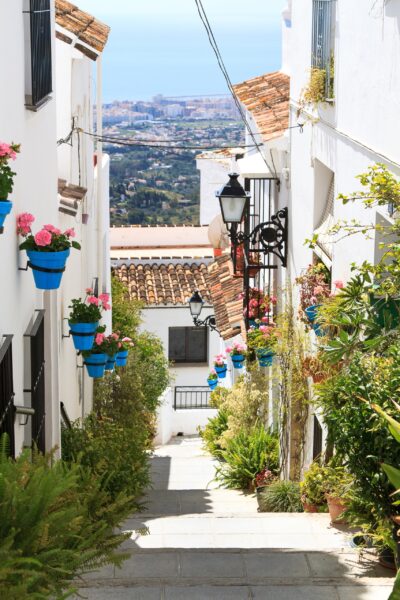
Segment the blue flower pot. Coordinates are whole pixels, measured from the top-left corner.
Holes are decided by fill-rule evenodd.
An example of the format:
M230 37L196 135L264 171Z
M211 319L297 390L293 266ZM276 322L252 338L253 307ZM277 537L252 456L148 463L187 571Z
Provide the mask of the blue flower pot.
M27 251L27 254L32 271L36 287L43 290L51 290L59 288L67 259L70 253L70 249L57 252Z
M11 212L12 206L12 202L7 200L0 200L0 228L3 227L6 216Z
M213 390L217 387L218 383L218 379L207 379L207 382L211 390Z
M215 366L214 368L217 374L219 379L223 379L226 378L227 369L227 365L225 363L225 365L221 367L219 366Z
M259 328L259 324L257 323L255 319L249 319L249 327L252 328L257 328L257 329Z
M245 359L244 355L238 354L234 355L231 356L231 357L234 368L239 369L243 368L243 364Z
M79 351L84 351L90 350L93 346L97 329L99 322L83 323L73 323L69 322L70 330L72 337L75 349Z
M258 361L260 367L268 367L272 366L273 362L273 358L275 354L272 350L266 349L257 349L256 352L257 357Z
M84 363L87 369L88 375L93 378L102 378L104 375L105 368L108 356L104 353L100 354L92 354L85 359Z
M117 354L115 354L111 356L109 355L107 355L107 361L105 366L105 370L110 371L114 370L115 367Z
M318 310L319 306L322 306L319 304L315 305L312 305L308 307L305 309L305 313L310 322L313 323L317 317L318 315Z
M312 327L314 331L317 336L321 337L325 335L325 331L321 326L319 323L314 323L313 322Z
M119 367L124 367L126 366L129 352L128 350L123 350L119 352L118 352L116 356L116 366Z

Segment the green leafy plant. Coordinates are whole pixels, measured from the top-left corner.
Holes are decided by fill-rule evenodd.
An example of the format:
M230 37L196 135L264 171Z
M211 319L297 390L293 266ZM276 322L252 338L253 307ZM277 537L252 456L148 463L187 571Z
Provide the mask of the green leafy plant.
M257 425L248 432L244 431L240 431L237 435L228 441L222 453L222 457L225 462L217 468L216 479L227 488L246 489L252 486L254 479L259 472L266 467L276 473L279 467L278 454L278 441L277 437L267 432L263 425Z
M257 350L267 350L275 351L277 346L278 340L280 333L279 329L275 326L271 325L261 325L257 328L252 328L248 330L247 335L247 346L249 351L257 352Z
M228 414L223 410L219 410L216 416L209 419L207 425L203 428L199 428L198 430L206 449L211 455L220 460L223 460L223 449L221 446L220 441L222 434L228 429Z
M9 160L15 160L17 155L20 151L20 145L12 143L10 144L0 142L0 200L6 200L13 189L13 183L16 173L12 171L8 164Z
M313 462L304 474L304 479L300 484L301 498L304 503L320 506L326 503L325 496L326 489L325 480L325 468L316 462Z
M303 91L302 98L305 103L315 105L322 103L326 101L326 93L325 89L326 85L326 70L318 68L312 68L310 72L310 76L309 81L306 87Z
M303 508L301 500L300 487L298 482L282 480L271 483L261 494L260 509L264 512L303 512Z

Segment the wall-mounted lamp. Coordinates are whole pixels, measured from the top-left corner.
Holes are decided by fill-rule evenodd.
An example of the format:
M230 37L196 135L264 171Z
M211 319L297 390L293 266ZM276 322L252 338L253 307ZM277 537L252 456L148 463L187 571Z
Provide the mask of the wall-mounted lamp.
M213 331L219 332L216 326L215 316L211 315L207 316L203 321L199 319L203 307L204 301L197 289L193 294L189 301L189 306L191 315L193 319L193 322L196 327L204 326L208 327Z

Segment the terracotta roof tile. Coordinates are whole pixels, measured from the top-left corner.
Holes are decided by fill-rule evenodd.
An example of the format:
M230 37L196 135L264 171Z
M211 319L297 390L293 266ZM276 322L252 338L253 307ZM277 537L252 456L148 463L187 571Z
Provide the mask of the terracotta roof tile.
M241 332L243 317L243 301L239 299L239 295L243 290L243 278L234 277L232 262L228 254L216 258L216 260L208 266L208 274L207 279L216 320L217 327L223 339L226 340L236 336Z
M114 274L128 287L130 299L142 301L147 305L161 305L166 304L185 305L195 289L198 289L204 300L210 303L210 295L207 283L207 265L203 263L198 264L194 263L168 264L146 263L142 264L123 264L113 269Z
M289 126L289 108L290 86L290 78L285 74L278 71L266 74L243 82L233 86L235 92L238 98L252 115L264 141L267 141L282 135Z
M81 10L73 4L65 0L55 0L55 15L56 23L74 35L82 42L100 53L103 51L108 39L110 27L95 18L91 15ZM79 49L82 51L82 45Z

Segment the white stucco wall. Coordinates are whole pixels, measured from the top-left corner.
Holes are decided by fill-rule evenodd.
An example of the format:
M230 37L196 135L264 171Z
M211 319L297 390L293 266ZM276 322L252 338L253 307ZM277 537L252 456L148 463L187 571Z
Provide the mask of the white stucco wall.
M220 215L220 205L218 199L215 194L229 179L228 175L232 170L232 162L229 158L224 160L218 159L211 159L199 158L196 162L198 170L200 171L200 225L209 225L215 216Z

